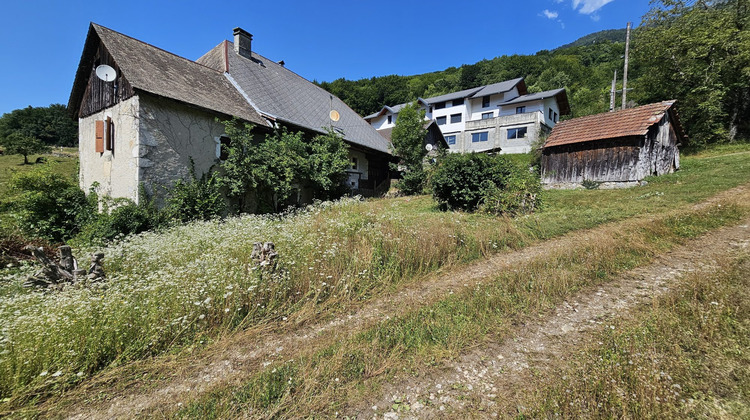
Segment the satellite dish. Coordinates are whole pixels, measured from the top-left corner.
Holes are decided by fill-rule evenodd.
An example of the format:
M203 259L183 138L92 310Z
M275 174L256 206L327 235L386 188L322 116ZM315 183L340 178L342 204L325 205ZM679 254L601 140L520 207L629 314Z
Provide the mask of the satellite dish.
M330 119L334 122L335 122L339 121L340 117L340 114L335 110L331 110L329 114Z
M106 82L109 82L115 80L117 74L115 69L108 65L98 65L95 71L97 77Z
M428 143L427 145L426 143L425 149L429 152L433 150L433 145Z

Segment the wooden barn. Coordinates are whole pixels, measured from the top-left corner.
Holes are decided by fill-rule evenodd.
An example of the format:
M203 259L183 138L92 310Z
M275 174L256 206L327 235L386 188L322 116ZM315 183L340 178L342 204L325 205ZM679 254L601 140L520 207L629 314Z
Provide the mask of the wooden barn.
M570 187L589 181L602 183L610 187L634 185L647 176L670 173L679 168L679 147L686 138L674 107L676 101L665 101L639 107L567 120L556 125L544 145L542 152L542 182L549 187Z

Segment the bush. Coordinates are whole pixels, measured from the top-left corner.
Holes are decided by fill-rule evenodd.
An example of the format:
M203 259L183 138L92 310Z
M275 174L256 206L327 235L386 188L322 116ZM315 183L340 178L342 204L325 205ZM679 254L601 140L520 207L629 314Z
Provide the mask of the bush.
M479 210L495 214L520 214L534 211L540 204L541 183L536 174L525 165L515 162L507 156L495 156L471 153L473 154L450 154L441 158L431 179L433 195L442 209L458 209L468 211Z
M102 198L102 212L95 214L82 228L80 234L75 237L76 242L85 244L100 245L108 241L131 234L135 234L150 230L160 225L162 220L161 213L149 202L139 205L128 199L122 198L113 199Z
M208 220L225 215L227 211L226 201L220 190L220 181L216 173L210 170L198 178L195 173L194 164L191 157L190 180L178 180L168 194L167 205L165 209L167 218L184 222L195 220Z
M10 182L11 189L19 193L18 197L11 207L22 233L29 236L48 239L57 242L61 242L73 237L96 213L96 201L89 199L79 187L74 179L54 172L46 166L16 175Z

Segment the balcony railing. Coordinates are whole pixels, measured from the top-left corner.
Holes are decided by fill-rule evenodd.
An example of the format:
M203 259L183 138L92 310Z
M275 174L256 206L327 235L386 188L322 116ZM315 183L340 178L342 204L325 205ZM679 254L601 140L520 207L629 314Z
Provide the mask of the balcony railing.
M465 130L473 130L493 127L513 125L533 123L537 123L543 119L543 113L540 111L534 111L532 112L508 115L485 119L471 120L466 121L465 126Z

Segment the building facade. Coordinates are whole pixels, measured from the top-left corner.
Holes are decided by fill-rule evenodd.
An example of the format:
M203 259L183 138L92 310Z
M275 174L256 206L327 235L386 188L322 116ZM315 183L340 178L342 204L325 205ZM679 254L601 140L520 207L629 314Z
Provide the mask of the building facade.
M478 152L527 153L531 148L531 144L542 135L549 133L559 120L560 116L569 114L570 110L565 89L528 94L523 78L519 78L498 83L451 93L425 99L420 98L416 101L424 112L427 119L435 121L443 134L451 152ZM364 118L379 131L391 128L395 125L400 110L405 104L385 106L378 112Z

